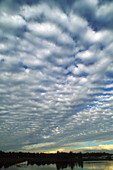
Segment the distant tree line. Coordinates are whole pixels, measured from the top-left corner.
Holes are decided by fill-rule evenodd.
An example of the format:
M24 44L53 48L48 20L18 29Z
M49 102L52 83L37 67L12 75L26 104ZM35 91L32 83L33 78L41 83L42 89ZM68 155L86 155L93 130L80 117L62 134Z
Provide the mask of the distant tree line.
M97 158L106 157L111 157L113 154L111 154L104 152L91 152L83 153L81 152L77 153L73 153L72 151L68 153L66 152L61 152L57 151L57 153L39 153L23 152L6 152L0 151L0 158L11 157L26 158L47 158L52 157L61 159L65 158L63 159L69 158L67 159L71 158L70 159L74 158L79 159L83 159L85 157L89 158L93 157Z

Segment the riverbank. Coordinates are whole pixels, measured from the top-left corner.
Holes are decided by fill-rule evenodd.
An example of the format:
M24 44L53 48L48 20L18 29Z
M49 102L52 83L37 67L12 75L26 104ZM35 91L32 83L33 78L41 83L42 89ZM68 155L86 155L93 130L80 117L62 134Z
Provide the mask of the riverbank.
M60 165L60 167L64 165L74 166L75 164L81 167L83 166L83 162L86 161L98 161L113 160L113 154L105 153L106 152L94 153L75 153L69 152L71 153L60 152L62 153L58 152L53 154L47 153L32 153L14 152L2 152L1 150L0 155L0 168L4 167L5 168L9 168L7 167L20 163L27 161L27 165L34 165L34 164L38 165L55 164L59 167Z

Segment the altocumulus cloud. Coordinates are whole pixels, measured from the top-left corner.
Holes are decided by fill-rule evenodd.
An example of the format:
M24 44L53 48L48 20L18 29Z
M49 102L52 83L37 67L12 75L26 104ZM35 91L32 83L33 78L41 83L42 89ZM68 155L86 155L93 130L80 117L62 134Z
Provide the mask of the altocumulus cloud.
M5 0L0 2L0 118L0 150L21 150L38 151L68 150L72 150L90 141L105 141L113 139L113 53L113 2L109 1L89 0L63 1L29 1L31 0L21 1Z

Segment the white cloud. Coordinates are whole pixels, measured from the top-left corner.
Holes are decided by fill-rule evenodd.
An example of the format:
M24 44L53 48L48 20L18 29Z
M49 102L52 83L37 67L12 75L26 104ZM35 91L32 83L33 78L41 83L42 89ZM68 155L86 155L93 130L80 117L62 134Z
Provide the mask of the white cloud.
M35 32L39 35L46 37L50 37L56 35L56 34L59 35L60 31L54 24L48 23L40 23L42 24L38 23L32 23L28 25L28 27L31 31Z
M6 29L7 27L7 26L14 29L15 28L21 27L25 25L27 23L25 21L21 16L17 15L10 15L6 13L2 13L2 15L0 17L0 22L1 26L5 26Z
M113 13L112 8L113 10L113 3L112 2L110 3L106 3L100 6L100 7L97 11L97 17L102 18L100 19L105 19L106 17L107 20L111 19L112 16L111 16Z
M24 144L27 144L26 150L45 147L46 151L48 147L55 151L58 147L64 150L67 142L75 143L75 141L80 142L95 140L111 139L112 137L111 133L113 129L112 120L112 107L113 101L112 97L113 89L109 90L112 86L113 61L112 56L113 52L112 48L113 42L113 33L106 27L102 30L96 29L98 30L93 29L91 23L84 15L85 8L92 9L93 14L91 20L96 20L96 12L103 10L104 6L98 6L96 1L85 0L81 6L81 1L76 1L71 10L67 10L67 13L57 6L52 5L43 3L29 6L28 4L20 5L17 11L13 12L9 11L7 12L6 8L2 8L1 22L2 22L1 32L0 57L0 72L1 114L1 124L2 142L7 139L6 149L14 147L16 141L19 149L24 149ZM79 11L74 11L78 6L78 10L84 9L81 15ZM109 13L111 9L109 5L105 5ZM10 139L7 138L9 133L11 134ZM107 14L103 14L104 18ZM40 142L40 146L36 144ZM24 25L27 28L24 30Z

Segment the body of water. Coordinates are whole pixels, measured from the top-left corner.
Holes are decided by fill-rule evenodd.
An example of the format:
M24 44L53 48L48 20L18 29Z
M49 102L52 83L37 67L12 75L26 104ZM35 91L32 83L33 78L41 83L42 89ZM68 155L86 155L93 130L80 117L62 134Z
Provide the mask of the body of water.
M61 169L68 170L113 170L113 161L87 161L83 163L83 167L82 167L78 165L65 165L65 164L61 166L62 165L57 166L59 165L52 164L48 165L43 165L45 166L41 165L39 166L35 164L33 165L27 165L27 162L25 162L11 166L7 168L5 169L7 170L63 170ZM6 170L4 169L6 168L1 168L1 170Z

